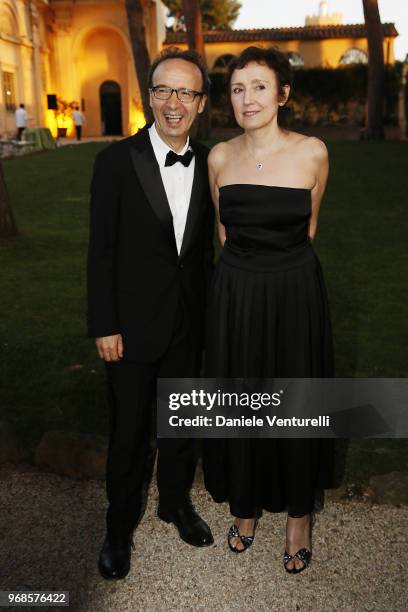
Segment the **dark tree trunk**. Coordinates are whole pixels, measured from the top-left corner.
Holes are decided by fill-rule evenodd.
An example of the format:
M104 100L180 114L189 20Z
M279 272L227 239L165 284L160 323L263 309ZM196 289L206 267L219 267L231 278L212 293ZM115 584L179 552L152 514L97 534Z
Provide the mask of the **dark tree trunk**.
M189 49L194 49L202 56L205 63L206 61L203 32L202 31L202 27L201 12L199 4L199 0L183 0L182 4L187 32L186 33L188 45ZM200 117L198 126L197 137L204 140L209 139L210 135L210 102L208 97L204 111Z
M368 105L366 129L364 135L366 139L384 139L383 112L384 88L385 75L383 45L383 32L377 0L363 0L363 7L367 34L369 58L368 75L368 84L367 101Z
M189 49L194 49L205 58L205 52L203 35L202 31L201 12L198 0L183 0L183 11L187 30L186 35Z
M10 202L10 200L1 163L0 161L0 238L8 238L17 236L18 232Z
M153 121L153 117L149 102L148 79L148 74L150 66L150 59L146 42L146 34L144 22L143 5L142 0L125 0L128 20L129 33L133 54L135 68L140 90L144 114L145 118L148 123Z

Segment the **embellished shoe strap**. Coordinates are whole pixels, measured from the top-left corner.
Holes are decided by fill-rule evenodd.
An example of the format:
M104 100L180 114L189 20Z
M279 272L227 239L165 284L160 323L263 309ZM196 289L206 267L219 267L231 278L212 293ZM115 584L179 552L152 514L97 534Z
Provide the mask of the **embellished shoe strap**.
M245 536L241 535L239 536L244 546L248 547L253 543L254 537L255 536Z
M293 560L294 556L290 555L285 549L284 556L284 564L286 565L289 561Z
M298 552L293 556L295 557L303 563L304 563L305 567L309 565L311 557L311 551L305 548L298 550Z
M253 543L254 539L254 534L253 536L249 536L241 535L238 528L234 523L229 529L228 536L229 539L236 537L240 538L241 541L245 548L247 548Z
M234 524L229 528L228 537L228 538L239 537L240 537L239 531L237 526Z

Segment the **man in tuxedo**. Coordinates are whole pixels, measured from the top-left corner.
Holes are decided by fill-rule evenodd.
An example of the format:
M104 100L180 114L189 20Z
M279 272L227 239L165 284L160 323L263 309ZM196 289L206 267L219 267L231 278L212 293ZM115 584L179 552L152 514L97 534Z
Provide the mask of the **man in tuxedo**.
M107 533L99 559L99 571L105 579L123 579L129 571L133 531L140 515L152 432L157 377L194 377L199 375L202 347L206 290L213 266L213 213L207 177L207 148L189 138L189 131L197 115L203 112L208 91L208 75L199 54L172 48L165 51L153 62L150 74L150 103L156 121L133 136L111 144L97 155L91 187L91 210L88 261L88 319L89 335L96 338L98 354L105 362L110 392L112 412L107 468ZM192 506L189 495L194 475L196 454L193 440L159 439L157 476L159 495L158 517L168 523L174 523L182 539L191 545L204 546L213 543L211 531Z

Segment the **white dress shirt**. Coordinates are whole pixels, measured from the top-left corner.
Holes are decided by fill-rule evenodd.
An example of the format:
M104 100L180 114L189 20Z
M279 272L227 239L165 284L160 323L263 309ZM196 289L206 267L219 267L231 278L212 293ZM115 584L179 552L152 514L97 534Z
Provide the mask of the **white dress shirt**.
M73 113L73 119L75 126L81 126L85 123L85 119L83 113L80 111L75 110Z
M27 122L28 118L27 111L23 108L19 107L15 112L16 127L18 128L23 127L27 127Z
M180 254L183 239L193 183L195 163L194 156L187 168L182 163L178 162L171 166L166 167L165 162L167 154L171 149L160 137L156 129L155 122L148 130L151 142L159 167L168 201L173 218L173 224L178 253ZM177 153L178 155L182 155L190 148L189 137L186 143L182 150Z

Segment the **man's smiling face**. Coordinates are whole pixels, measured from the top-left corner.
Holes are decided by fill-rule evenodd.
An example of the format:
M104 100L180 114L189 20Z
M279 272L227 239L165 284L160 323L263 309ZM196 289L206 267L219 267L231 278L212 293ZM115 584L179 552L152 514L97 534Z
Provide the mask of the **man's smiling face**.
M198 114L203 112L206 100L206 96L196 96L192 102L181 103L174 91L168 100L157 99L150 91L150 103L156 123L157 130L162 139L172 145L176 142L183 146L188 136L192 124ZM199 92L203 92L203 78L200 70L194 63L178 58L173 58L162 61L153 72L152 87L162 86L174 89L183 88Z

